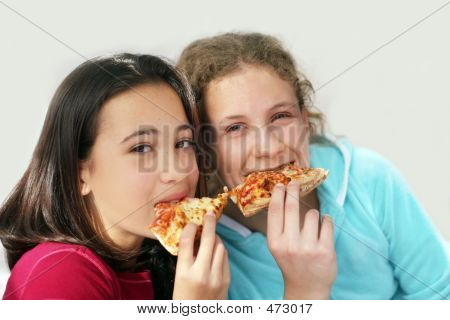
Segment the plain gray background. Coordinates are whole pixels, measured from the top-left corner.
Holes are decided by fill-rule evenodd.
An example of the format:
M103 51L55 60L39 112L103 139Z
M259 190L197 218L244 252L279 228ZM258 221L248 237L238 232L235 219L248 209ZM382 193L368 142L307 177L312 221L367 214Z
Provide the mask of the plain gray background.
M376 150L394 163L404 175L438 229L446 238L450 240L450 125L450 89L450 5L444 1L338 1L219 1L185 1L64 1L0 1L0 33L1 37L0 70L0 144L1 148L0 185L0 201L4 200L26 168L41 129L49 102L57 86L70 71L86 59L99 55L126 51L161 55L176 60L182 48L194 39L228 31L260 31L280 37L296 58L300 67L316 88L316 105L326 114L329 128L335 134L345 134L354 144ZM0 258L0 294L7 280L7 267Z

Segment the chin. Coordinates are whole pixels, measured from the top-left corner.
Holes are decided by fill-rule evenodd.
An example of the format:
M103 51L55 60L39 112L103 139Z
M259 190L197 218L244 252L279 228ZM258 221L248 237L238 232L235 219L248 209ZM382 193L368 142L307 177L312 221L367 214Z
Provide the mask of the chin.
M157 240L156 236L151 232L149 231L144 234L140 235L141 236L145 239L148 239ZM143 227L146 228L146 227L147 226Z

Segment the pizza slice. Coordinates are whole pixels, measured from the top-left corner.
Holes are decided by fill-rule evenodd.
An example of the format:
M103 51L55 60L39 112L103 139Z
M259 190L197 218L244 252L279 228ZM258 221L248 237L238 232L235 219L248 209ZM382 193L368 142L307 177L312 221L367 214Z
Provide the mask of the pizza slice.
M154 208L156 218L148 227L164 247L173 255L178 255L180 237L183 229L190 222L197 224L199 227L196 235L196 239L200 238L205 215L210 211L215 213L217 220L221 217L222 212L228 201L228 191L225 187L225 193L220 194L215 198L210 198L206 197L200 198L185 198L176 202L165 202L156 204Z
M299 168L293 164L289 164L277 170L259 171L247 175L243 183L234 188L230 192L230 197L235 204L240 208L245 217L251 217L261 210L269 206L272 191L277 182L286 185L292 180L300 181L300 196L303 196L310 192L320 185L327 177L329 171L319 168Z

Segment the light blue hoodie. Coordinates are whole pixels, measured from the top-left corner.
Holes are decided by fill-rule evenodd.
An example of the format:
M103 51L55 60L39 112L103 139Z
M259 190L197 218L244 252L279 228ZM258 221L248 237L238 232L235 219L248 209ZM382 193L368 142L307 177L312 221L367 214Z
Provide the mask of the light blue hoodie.
M431 223L424 210L417 201L404 180L393 166L377 154L366 149L353 147L347 140L340 140L330 137L334 142L329 144L310 144L310 155L311 167L320 167L329 170L329 177L317 190L320 203L320 214L330 214L335 224L335 247L338 265L338 274L331 292L331 299L450 299L450 259L444 242ZM228 294L228 299L283 299L283 281L281 272L268 249L265 236L260 233L251 231L224 214L218 225L218 232L228 250L231 270L231 283Z

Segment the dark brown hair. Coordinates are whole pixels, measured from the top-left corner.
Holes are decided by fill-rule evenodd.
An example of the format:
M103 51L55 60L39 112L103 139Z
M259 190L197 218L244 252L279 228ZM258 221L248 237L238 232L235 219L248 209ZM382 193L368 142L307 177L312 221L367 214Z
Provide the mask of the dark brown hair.
M141 249L135 252L125 252L115 245L107 235L98 215L89 198L81 196L79 164L88 157L96 137L99 112L106 100L119 93L145 83L166 83L174 89L182 101L188 119L195 129L199 124L192 94L186 80L174 67L160 58L148 55L125 54L98 58L83 63L67 76L57 90L50 104L41 134L27 170L0 209L0 238L6 250L9 267L12 268L24 253L40 243L50 241L78 244L88 247L101 257L115 270L124 270L124 265L129 258L137 257L140 264L151 269L156 298L172 298L175 267L176 261L157 241L146 239ZM204 182L200 181L200 185L204 191Z

